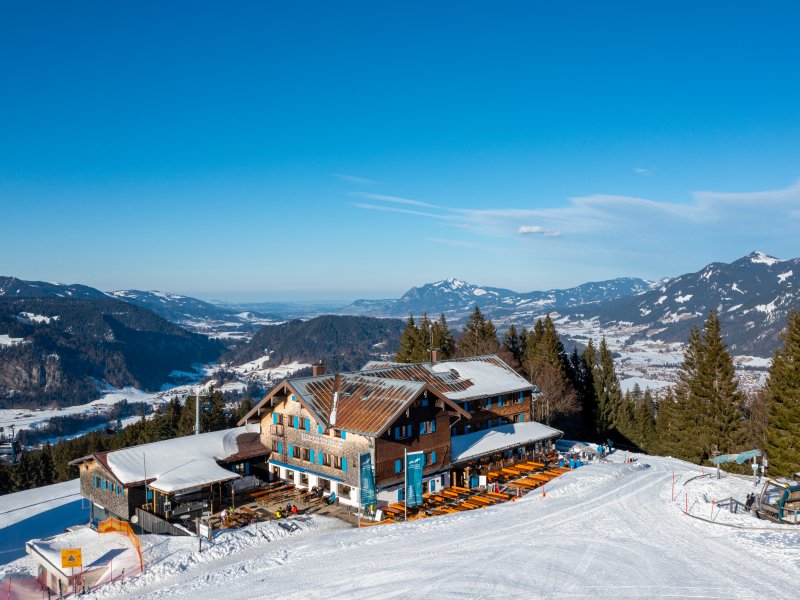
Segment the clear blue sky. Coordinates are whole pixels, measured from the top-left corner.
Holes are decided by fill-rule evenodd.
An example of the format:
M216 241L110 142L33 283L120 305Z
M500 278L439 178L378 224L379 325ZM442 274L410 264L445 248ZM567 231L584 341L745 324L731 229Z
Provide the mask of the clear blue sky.
M697 270L710 261L734 259L756 249L784 258L800 256L800 46L797 39L800 5L794 2L318 2L190 3L1 1L0 8L0 275L83 283L105 289L158 289L210 298L253 300L395 296L414 285L454 276L475 283L531 291L620 276L659 277Z

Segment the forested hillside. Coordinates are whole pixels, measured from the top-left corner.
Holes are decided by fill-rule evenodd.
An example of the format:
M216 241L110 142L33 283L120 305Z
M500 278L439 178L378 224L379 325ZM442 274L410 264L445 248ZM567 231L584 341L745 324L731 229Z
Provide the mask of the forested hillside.
M397 350L399 339L405 324L400 320L363 317L325 315L307 321L295 320L283 324L263 327L248 344L226 357L229 362L242 364L270 354L270 366L295 361L309 363L323 360L330 370L346 371L360 368L365 362L384 353L393 354Z
M190 370L193 364L216 360L224 349L221 344L204 336L189 332L145 309L112 299L76 299L60 297L0 298L0 331L7 341L0 346L0 406L40 406L52 404L65 405L81 403L98 397L97 382L106 382L114 386L133 386L147 390L159 389L174 370Z

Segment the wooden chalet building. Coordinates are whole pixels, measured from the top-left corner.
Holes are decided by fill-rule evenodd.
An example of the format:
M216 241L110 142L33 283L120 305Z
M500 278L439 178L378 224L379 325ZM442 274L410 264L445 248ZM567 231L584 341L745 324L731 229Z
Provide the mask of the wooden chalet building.
M133 522L136 530L159 533L170 530L169 524L187 522L189 526L203 511L215 511L230 505L231 494L238 481L265 464L270 451L261 444L258 432L238 428L175 438L114 451L96 453L73 461L79 468L81 494L90 501L90 520L94 524L111 516Z
M532 421L534 387L495 355L425 363L410 364L370 362L359 372L325 375L318 368L313 377L288 378L275 387L239 423L261 425L261 443L271 450L269 466L273 476L305 487L320 486L336 494L342 504L359 505L359 454L370 452L379 505L403 500L404 452L424 451L423 492L432 491L455 484L475 486L481 483L480 474L496 463L542 455L562 432Z

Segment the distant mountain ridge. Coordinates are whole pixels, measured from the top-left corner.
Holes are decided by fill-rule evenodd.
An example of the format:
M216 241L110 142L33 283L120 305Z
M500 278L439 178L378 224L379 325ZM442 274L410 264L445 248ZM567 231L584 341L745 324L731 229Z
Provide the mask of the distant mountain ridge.
M224 349L220 342L186 330L146 309L105 296L76 298L50 293L33 297L17 297L13 290L14 297L0 296L0 406L70 405L91 401L99 396L98 387L107 384L117 387L131 386L147 390L156 390L169 380L173 371L191 371L194 364L215 361Z
M444 280L412 288L396 300L359 300L341 309L339 314L354 314L393 317L406 317L410 314L417 315L424 313L431 315L445 314L449 319L457 321L466 317L477 304L489 318L502 319L518 314L528 314L600 302L621 297L633 296L651 289L653 283L639 278L621 278L605 281L585 283L568 289L558 289L520 293L508 289L474 285L454 278Z
M605 326L628 323L643 328L637 337L663 340L667 342L685 342L692 326L701 327L711 309L718 312L725 341L734 353L770 357L780 342L779 336L792 309L800 309L800 258L781 260L758 251L730 263L715 262L694 273L685 274L665 281L653 289L637 296L621 298L593 305L586 305L558 312L569 321L595 317Z

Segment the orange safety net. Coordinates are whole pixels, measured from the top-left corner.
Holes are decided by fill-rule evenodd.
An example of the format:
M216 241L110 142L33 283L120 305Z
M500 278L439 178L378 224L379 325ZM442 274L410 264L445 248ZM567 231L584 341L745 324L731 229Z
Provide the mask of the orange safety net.
M139 558L141 571L143 572L143 560L140 542L138 538L131 528L129 522L112 517L98 523L97 530L99 534L110 533L118 533L129 538L137 552Z

